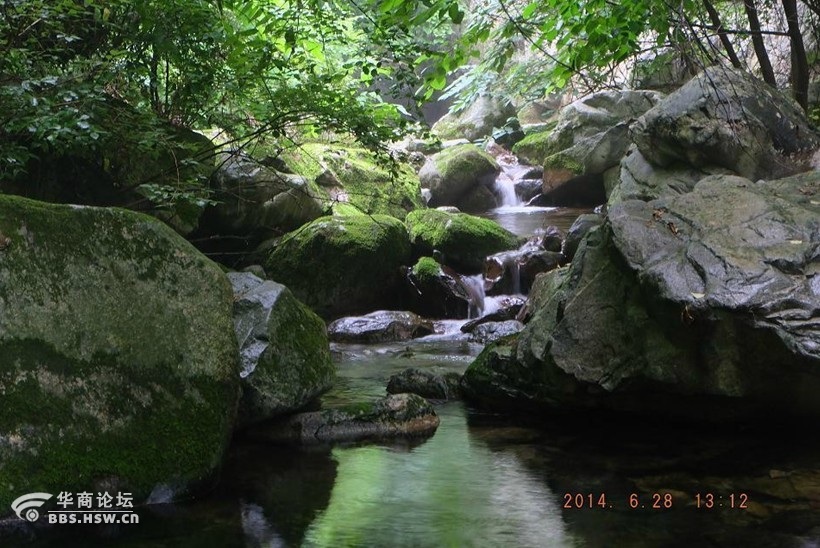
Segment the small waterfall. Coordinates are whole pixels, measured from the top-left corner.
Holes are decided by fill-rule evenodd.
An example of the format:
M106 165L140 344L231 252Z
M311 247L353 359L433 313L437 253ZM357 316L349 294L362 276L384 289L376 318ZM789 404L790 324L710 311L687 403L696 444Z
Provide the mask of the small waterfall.
M485 301L485 293L484 278L482 274L470 276L462 276L461 279L470 296L471 303L468 315L468 319L473 319L483 316Z
M495 193L499 199L500 205L502 207L516 206L521 204L515 190L515 180L502 168L502 170L496 178L494 182L494 187Z
M523 200L517 194L515 186L517 181L521 180L526 173L533 168L530 166L524 166L520 165L517 157L507 151L499 152L495 156L501 170L494 181L494 191L499 200L501 207L511 207L520 206L524 204Z

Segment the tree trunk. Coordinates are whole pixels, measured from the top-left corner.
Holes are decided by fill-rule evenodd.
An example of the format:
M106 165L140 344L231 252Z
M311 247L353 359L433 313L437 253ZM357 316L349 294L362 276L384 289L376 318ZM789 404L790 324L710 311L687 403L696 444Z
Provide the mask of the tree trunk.
M804 110L808 110L808 98L809 70L807 57L802 35L800 29L798 17L796 0L782 0L782 3L788 24L788 31L790 39L791 53L791 72L790 79L794 97Z
M751 33L754 50L760 65L761 71L764 81L773 87L777 85L772 66L764 43L757 9L755 4L755 0L744 0L744 5L748 20Z
M742 65L730 40L724 29L718 12L710 0L702 0L710 18L711 22L715 29L733 67L741 69Z

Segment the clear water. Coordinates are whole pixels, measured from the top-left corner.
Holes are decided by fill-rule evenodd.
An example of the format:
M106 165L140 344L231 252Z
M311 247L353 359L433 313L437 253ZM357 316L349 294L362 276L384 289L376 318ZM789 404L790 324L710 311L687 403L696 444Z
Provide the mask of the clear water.
M637 427L641 420L614 423L605 416L582 419L525 417L514 420L477 411L458 401L436 407L442 423L431 439L390 443L293 448L236 440L215 489L195 502L139 508L140 525L99 528L63 526L40 532L6 530L0 537L0 546L85 548L90 546L178 548L314 546L417 547L493 547L820 546L820 442L812 426L793 432L780 428L767 431L707 431L662 425ZM323 405L332 406L381 397L390 375L411 366L442 372L463 372L482 348L460 335L461 319L436 322L437 334L406 343L377 345L333 345L339 378L333 390L323 397ZM520 234L546 223L568 228L577 212L543 210L517 214L503 208L490 213ZM722 495L711 509L695 508L696 493ZM749 509L728 509L728 494L749 496ZM670 494L674 503L670 509L653 509L653 493ZM628 504L632 493L638 496L636 509ZM576 496L581 494L582 508L575 506ZM588 494L593 494L593 507L587 507ZM596 505L604 494L605 507ZM563 507L569 494L571 508Z

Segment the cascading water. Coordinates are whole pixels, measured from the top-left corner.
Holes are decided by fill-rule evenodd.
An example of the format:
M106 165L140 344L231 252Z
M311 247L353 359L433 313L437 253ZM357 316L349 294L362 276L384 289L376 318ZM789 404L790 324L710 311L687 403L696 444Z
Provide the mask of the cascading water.
M519 164L517 157L508 153L497 154L496 159L501 169L494 182L494 189L499 202L499 207L514 207L524 205L524 201L518 196L515 186L532 167Z
M469 309L468 319L474 319L482 316L484 312L486 294L485 293L484 276L480 274L471 276L462 276L461 280L469 293L471 302Z

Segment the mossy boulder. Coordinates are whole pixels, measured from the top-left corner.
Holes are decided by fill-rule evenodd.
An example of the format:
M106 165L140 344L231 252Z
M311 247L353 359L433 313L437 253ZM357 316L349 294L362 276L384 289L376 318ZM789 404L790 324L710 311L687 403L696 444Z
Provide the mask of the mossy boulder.
M429 205L433 207L446 206L456 206L465 211L478 212L495 207L495 200L488 188L493 182L500 169L493 157L472 144L463 144L446 148L441 152L430 157L419 172L422 187L429 189L430 193ZM489 203L485 197L478 202L473 195L483 190L484 197L489 192L492 199Z
M240 374L242 387L238 423L242 426L298 410L332 387L335 371L330 355L329 345L324 322L306 306L296 299L287 287L269 280L263 280L249 273L228 273L234 292L234 320L236 333L240 346Z
M444 267L431 257L422 257L412 268L403 267L404 274L403 301L404 307L427 318L467 318L473 315L480 315L483 304L483 295L477 295L471 286L464 281L463 277L448 267Z
M128 490L142 503L154 492L183 494L206 482L219 465L233 428L239 395L238 354L231 315L233 293L222 271L164 224L144 215L123 210L47 204L17 197L0 196L0 406L0 507L7 510L12 499L29 492Z
M419 210L408 215L406 222L412 244L418 256L432 255L435 250L441 254L441 262L461 272L470 273L477 273L481 271L486 257L498 252L517 248L523 242L520 238L503 228L494 221L477 217L463 213L449 213L437 210Z
M545 158L554 152L550 144L550 137L554 128L554 123L551 127L547 127L540 130L528 134L520 141L513 146L512 150L520 159L527 163L535 165L542 165Z
M406 228L398 219L383 215L353 215L336 217L328 216L320 218L282 237L263 265L270 278L288 286L300 300L326 319L393 307L400 280L400 266L409 262L411 250Z
M380 162L373 153L364 149L319 143L308 143L299 147L283 152L281 157L294 172L306 178L319 188L326 204L336 215L367 214L383 214L403 219L409 211L424 207L418 176L413 168L407 163L399 162L394 166L398 169L391 174L390 166L384 160Z

